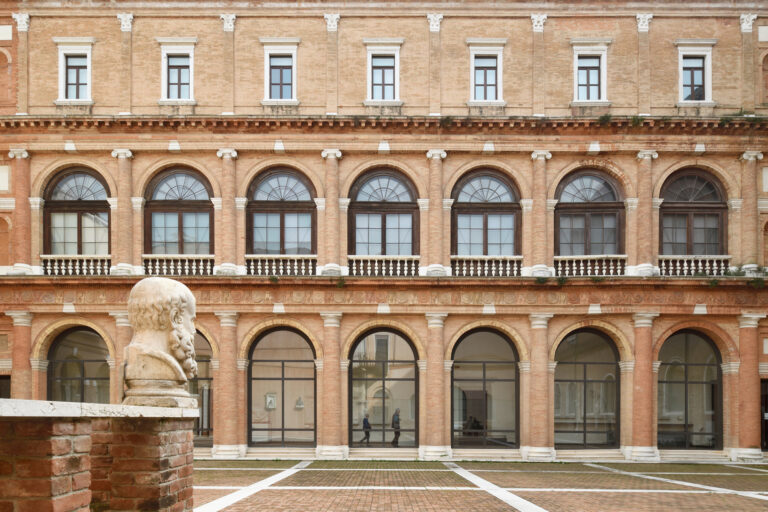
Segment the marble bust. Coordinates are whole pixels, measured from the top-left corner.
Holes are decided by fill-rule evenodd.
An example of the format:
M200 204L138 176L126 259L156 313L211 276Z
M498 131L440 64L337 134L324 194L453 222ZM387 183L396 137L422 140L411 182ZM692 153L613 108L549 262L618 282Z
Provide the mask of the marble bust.
M133 336L125 351L125 374L126 396L122 404L170 407L197 407L196 401L188 392L188 379L197 376L194 345L195 328L194 323L196 304L195 298L185 285L175 280L159 277L141 279L131 290L128 301L129 320L133 328Z

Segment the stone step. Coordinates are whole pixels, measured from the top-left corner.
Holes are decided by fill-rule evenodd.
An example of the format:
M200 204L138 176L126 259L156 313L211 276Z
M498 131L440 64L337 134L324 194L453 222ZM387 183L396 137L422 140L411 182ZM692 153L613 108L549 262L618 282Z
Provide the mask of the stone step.
M453 460L493 461L521 461L523 460L519 450L515 449L500 449L496 450L463 448L464 449L452 449L452 456Z
M349 451L349 459L352 460L368 459L377 460L418 460L418 448L351 448Z

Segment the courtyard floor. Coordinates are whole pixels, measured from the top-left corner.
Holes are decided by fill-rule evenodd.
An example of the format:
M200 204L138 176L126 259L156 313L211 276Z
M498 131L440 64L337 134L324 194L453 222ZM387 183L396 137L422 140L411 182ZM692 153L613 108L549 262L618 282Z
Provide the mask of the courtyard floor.
M554 511L584 512L657 511L667 510L704 512L727 510L745 512L768 510L768 464L751 465L743 464L544 463L493 462L331 461L217 461L195 461L194 486L195 510L200 512L283 511L397 512L410 511L460 512L473 511L512 511L531 512Z

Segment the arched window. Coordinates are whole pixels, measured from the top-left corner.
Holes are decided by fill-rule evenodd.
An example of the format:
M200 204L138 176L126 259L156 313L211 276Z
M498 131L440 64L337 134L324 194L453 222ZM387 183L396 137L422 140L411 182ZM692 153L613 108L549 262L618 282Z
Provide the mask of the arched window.
M510 340L495 331L484 329L478 329L465 334L454 349L452 375L452 446L457 447L505 448L516 447L518 443L518 415L517 354Z
M46 190L44 208L44 250L46 254L65 255L106 255L110 253L109 231L110 227L110 208L107 201L108 195L107 186L99 175L87 168L73 168L60 173Z
M252 446L314 446L316 441L316 382L314 349L302 333L289 328L276 328L261 335L253 344L250 353L248 397L248 443Z
M195 346L195 353L198 370L197 376L189 381L189 392L198 400L199 416L195 422L194 432L195 436L194 441L195 446L212 446L213 427L212 423L213 415L213 380L211 362L213 353L210 345L204 336L196 331L194 342Z
M719 351L711 340L698 332L685 330L676 333L666 340L659 353L658 412L658 447L668 449L722 449L722 380Z
M415 191L409 181L397 172L387 169L369 172L358 180L352 188L350 193L351 201L349 209L349 248L352 254L360 256L372 256L385 255L390 256L418 254L418 209L415 197Z
M452 209L453 225L453 237L452 252L458 256L508 256L520 254L520 214L519 197L512 183L500 173L490 170L480 170L472 173L457 183L453 194L454 204Z
M86 327L75 327L64 332L52 343L48 356L48 400L76 402L110 403L110 369L108 364L109 354L105 341L94 331Z
M612 340L601 332L593 329L581 329L570 334L562 340L555 353L555 403L554 410L555 432L555 444L557 448L601 448L619 446L619 397L618 382L619 370L617 350Z
M721 187L708 173L697 169L685 169L677 172L666 181L661 191L662 202L660 215L661 231L660 243L662 255L725 255L727 234L725 227L727 207Z
M191 170L183 168L174 168L162 173L153 179L148 188L145 219L145 250L150 254L190 254L207 255L213 253L213 212L210 187L201 175Z
M253 181L249 191L248 216L248 251L253 254L286 254L291 255L314 254L316 250L314 192L309 182L297 172L282 168L269 171Z
M595 170L583 170L574 173L565 179L557 188L557 196L558 202L555 210L556 254L562 256L601 255L610 255L621 254L623 250L624 207L617 184L609 177Z
M349 410L350 446L411 447L418 445L418 385L415 352L410 342L398 332L386 329L378 329L369 332L358 339L351 349L349 379L350 399ZM363 421L367 417L370 429L367 433Z

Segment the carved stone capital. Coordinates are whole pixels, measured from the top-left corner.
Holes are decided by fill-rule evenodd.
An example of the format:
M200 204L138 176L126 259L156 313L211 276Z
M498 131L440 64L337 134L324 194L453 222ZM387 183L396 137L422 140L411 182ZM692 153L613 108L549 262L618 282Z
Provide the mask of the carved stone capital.
M132 32L133 13L118 13L116 16L120 23L120 27L122 32Z
M237 151L233 148L222 148L217 151L216 156L223 159L237 159L238 155Z
M222 208L223 203L223 199L220 197L211 197L210 200L213 206L214 210L221 210Z
M442 204L442 208L445 210L451 210L452 206L454 202L454 199L443 199Z
M547 14L531 14L531 18L533 30L533 32L543 32L544 28L545 21L547 20Z
M549 361L547 365L548 367L548 372L550 373L554 373L556 369L557 363L558 365L557 361Z
M739 318L739 328L757 328L759 320L766 318L766 314L762 313L743 313Z
M340 18L340 14L335 13L333 14L324 14L324 18L326 22L327 32L336 32L338 29L338 23Z
M440 32L441 22L443 18L443 14L437 13L427 13L427 17L429 24L429 28L430 32Z
M11 159L25 159L29 158L29 154L27 150L23 148L11 148L9 150L8 157Z
M619 365L621 374L622 373L628 373L633 372L635 365L635 361L633 360L631 361L619 361L618 365Z
M417 203L420 211L428 211L429 207L429 199L427 198L417 198Z
M340 370L343 372L347 372L350 365L350 360L340 360Z
M428 328L440 328L444 327L444 323L445 319L448 315L447 313L426 313L425 316L427 320Z
M637 27L638 32L648 32L650 24L654 14L644 13L636 15Z
M531 329L546 329L548 325L548 321L555 315L551 313L536 313L534 314L530 314L529 317Z
M641 160L648 159L657 159L658 157L658 152L654 150L640 150L637 154L637 159Z
M662 363L662 361L654 361L652 364L652 369L653 373L658 373L661 365Z
M342 316L342 312L323 312L319 314L322 318L324 327L340 327L340 323Z
M116 197L108 197L107 199L110 209L114 211L118 208L118 198Z
M114 149L111 153L112 158L124 159L128 159L133 158L133 152L129 149L123 148Z
M236 366L237 370L242 371L246 370L248 368L249 360L247 359L237 359L236 362Z
M731 210L735 211L739 211L742 209L743 199L731 199L727 201L727 205L730 211Z
M352 199L348 198L339 198L339 210L342 212L346 212Z
M453 366L454 362L453 360L444 360L444 370L447 371L451 371Z
M342 157L342 152L338 149L324 149L321 153L321 157L324 159L341 159Z
M37 371L46 372L48 367L49 363L48 359L34 359L30 358L30 365L32 370Z
M223 23L223 32L233 32L235 26L236 14L220 14L220 18Z
M531 362L529 361L522 361L518 362L518 368L521 373L529 373L531 368Z
M321 371L323 370L323 363L324 365L323 359L315 359L314 362L316 370Z
M558 203L558 199L547 199L546 202L546 209L549 211L554 211Z
M431 160L434 159L442 160L446 158L447 154L444 150L440 149L431 149L426 152L426 158Z
M639 198L626 198L624 201L626 210L628 211L632 211L637 209Z
M418 370L421 372L426 372L427 368L427 361L425 360L420 360L422 359L418 360L417 361Z
M31 210L41 210L45 202L42 198L38 197L32 197L28 198Z
M223 327L237 327L237 321L239 314L233 311L218 311L213 313L219 318L220 326Z
M143 208L145 201L146 200L142 197L131 197L131 201L132 207L134 210L139 211Z
M741 154L741 159L745 161L753 161L762 160L763 158L763 153L759 151L746 151Z
M732 362L722 363L721 366L721 370L723 374L738 374L740 366L740 361L730 361Z
M317 210L320 211L324 211L326 207L326 199L324 198L315 198L314 201L316 205Z
M548 151L544 150L534 150L531 154L531 159L534 160L548 160L552 158L552 154Z
M741 14L740 19L741 33L751 33L753 30L753 22L757 19L758 15L756 14Z
M117 327L132 327L129 320L128 311L116 311L114 312L109 312L109 315L115 319L115 323Z
M664 200L663 198L652 198L652 207L655 209L659 209L661 206Z
M237 210L244 210L246 206L248 201L248 197L236 197L235 200L235 206Z
M633 315L633 319L635 327L652 327L653 322L655 318L659 316L659 312L641 312Z
M29 30L30 16L28 13L12 13L12 18L16 23L18 32L26 32Z
M519 203L523 212L528 212L532 210L533 203L533 199L520 199Z
M28 311L6 311L5 314L13 319L13 326L31 326L33 315Z

